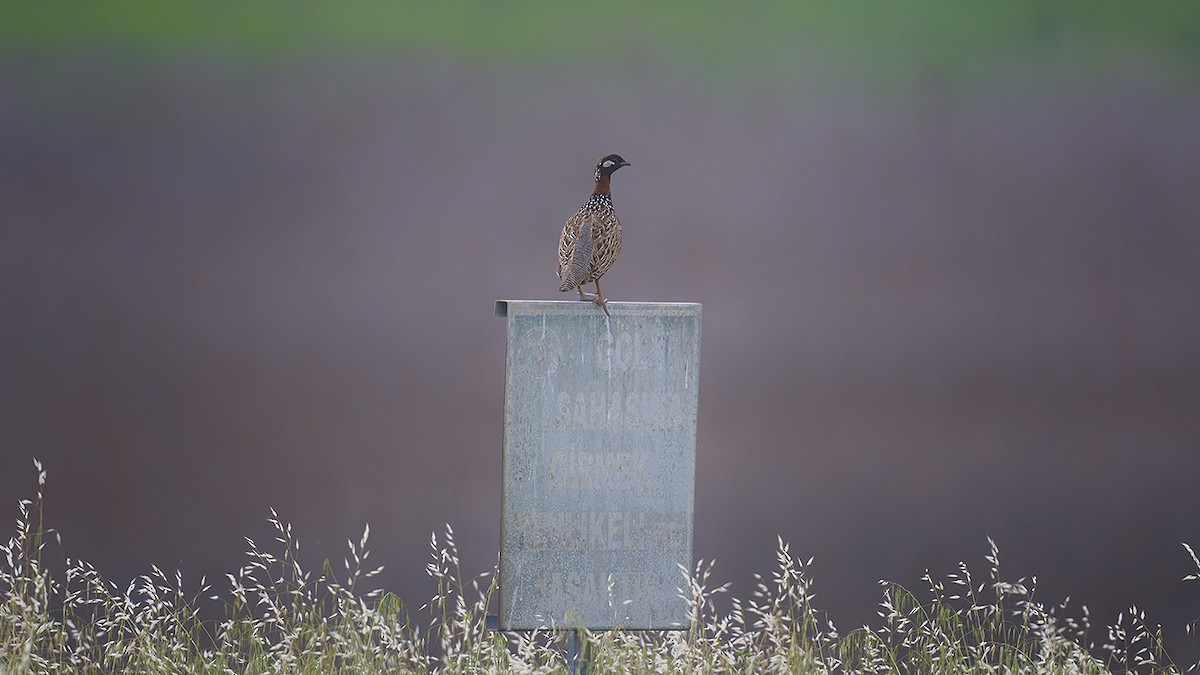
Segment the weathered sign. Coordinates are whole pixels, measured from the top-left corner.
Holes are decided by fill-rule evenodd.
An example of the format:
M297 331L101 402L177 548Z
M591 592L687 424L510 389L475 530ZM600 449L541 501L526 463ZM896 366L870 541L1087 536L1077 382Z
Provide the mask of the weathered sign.
M656 629L687 628L686 604L676 591L684 582L679 566L692 567L696 419L697 415L701 305L692 303L609 303L610 318L592 304L579 302L499 301L496 314L507 317L507 332L499 615L501 630L521 630L542 627Z

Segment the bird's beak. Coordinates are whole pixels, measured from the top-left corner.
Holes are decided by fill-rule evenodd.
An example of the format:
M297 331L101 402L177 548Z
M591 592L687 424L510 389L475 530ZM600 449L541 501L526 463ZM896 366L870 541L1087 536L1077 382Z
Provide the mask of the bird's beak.
M624 161L620 166L624 167L627 166L631 166L631 163Z

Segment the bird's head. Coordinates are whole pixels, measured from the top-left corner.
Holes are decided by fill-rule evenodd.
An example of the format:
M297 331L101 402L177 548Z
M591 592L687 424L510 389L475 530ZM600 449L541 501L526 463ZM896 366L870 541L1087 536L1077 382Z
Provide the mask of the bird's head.
M602 177L610 177L613 172L624 166L629 166L631 165L620 156L615 154L610 154L603 157L597 162L595 174L595 178L598 182Z

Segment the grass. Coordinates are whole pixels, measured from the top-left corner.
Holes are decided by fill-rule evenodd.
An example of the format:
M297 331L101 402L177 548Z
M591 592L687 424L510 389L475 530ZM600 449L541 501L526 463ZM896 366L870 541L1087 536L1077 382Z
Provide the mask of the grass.
M45 472L37 461L38 487L35 499L20 501L15 533L0 550L0 674L31 673L549 673L564 672L563 635L550 630L507 634L486 630L486 615L496 593L496 570L467 579L461 571L452 529L430 538L431 561L426 568L437 590L414 618L399 597L366 587L383 568L368 566L369 527L349 547L340 575L327 563L316 577L302 567L291 526L271 512L276 538L269 551L248 539L247 563L223 580L221 592L202 579L196 591L185 590L181 577L154 567L122 589L84 561L67 559L63 578L54 577L45 558L47 535L58 535L41 522ZM1066 616L1065 605L1047 606L1034 598L1034 582L1002 580L996 544L989 539L988 576L978 580L964 563L943 581L926 575L921 596L895 583L881 582L880 625L841 632L812 603L811 560L802 560L780 539L775 573L760 581L752 599L718 602L730 589L712 584L712 562L681 571L681 594L689 603L691 630L680 632L609 631L584 634L594 673L1183 673L1164 653L1161 632L1134 607L1096 637L1085 607L1080 617ZM204 620L197 608L203 599L222 602L224 617ZM1184 544L1199 573L1200 559Z
M949 3L930 0L896 4L764 2L742 5L705 1L647 3L613 0L602 9L545 1L498 3L482 0L454 3L398 3L370 0L347 3L203 3L180 1L113 0L98 4L8 3L0 7L0 53L112 50L152 58L214 53L246 58L366 57L427 50L485 63L546 64L603 64L605 69L627 67L644 70L647 60L695 70L709 77L740 79L754 75L771 82L788 81L798 68L869 73L882 78L923 81L929 74L953 80L1014 63L1032 66L1033 73L1056 61L1104 69L1131 59L1158 62L1193 76L1200 51L1200 10L1193 1L1159 2L1150 7L1113 0L1070 0L1054 3L1024 0L1000 3Z

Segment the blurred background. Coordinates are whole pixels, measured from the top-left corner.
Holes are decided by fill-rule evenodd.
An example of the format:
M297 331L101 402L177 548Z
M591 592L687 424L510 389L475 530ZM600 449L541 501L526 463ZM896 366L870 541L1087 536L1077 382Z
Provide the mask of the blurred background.
M581 9L553 3L144 4L119 0L100 4L21 3L0 8L0 516L11 524L17 501L35 493L34 456L48 468L46 524L61 531L63 554L88 560L118 583L157 566L219 581L243 562L244 535L270 541L269 507L294 524L309 569L340 558L369 522L374 562L387 565L380 582L416 609L435 589L423 571L431 531L453 524L468 575L492 568L499 544L504 323L491 315L495 298L557 299L557 233L590 192L595 158L615 151L633 163L614 178L614 199L626 230L623 253L603 284L610 299L704 303L695 550L744 599L773 568L777 534L813 564L817 602L842 629L875 621L881 578L923 591L922 573L943 577L964 560L985 579L988 535L996 540L1005 578L1038 576L1037 597L1107 625L1133 603L1162 625L1177 660L1200 652L1184 624L1200 618L1200 584L1181 542L1200 543L1200 12L1194 3L814 4L613 3Z

